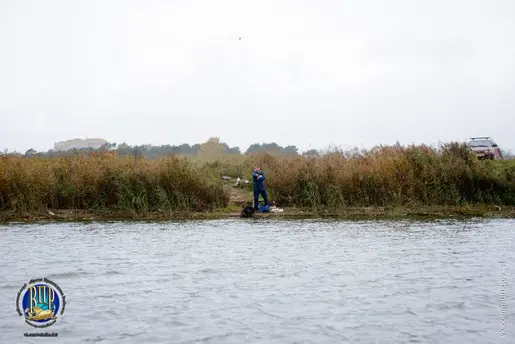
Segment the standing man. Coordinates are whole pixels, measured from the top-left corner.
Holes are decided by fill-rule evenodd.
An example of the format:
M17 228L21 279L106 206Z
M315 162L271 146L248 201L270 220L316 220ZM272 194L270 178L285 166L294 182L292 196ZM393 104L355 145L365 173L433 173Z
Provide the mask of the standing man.
M265 206L268 206L268 200L266 191L264 185L265 176L259 165L256 165L254 170L252 174L253 180L254 203L254 207L256 211L259 211L259 205L258 200L260 194L262 196L265 203Z

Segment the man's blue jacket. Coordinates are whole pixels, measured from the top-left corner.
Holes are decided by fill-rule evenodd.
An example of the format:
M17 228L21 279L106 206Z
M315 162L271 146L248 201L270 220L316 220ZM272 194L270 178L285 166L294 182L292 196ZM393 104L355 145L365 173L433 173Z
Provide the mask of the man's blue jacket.
M253 180L253 185L254 189L261 190L265 189L264 188L264 184L265 176L263 171L258 171L254 170L252 174ZM262 176L258 179L258 175Z

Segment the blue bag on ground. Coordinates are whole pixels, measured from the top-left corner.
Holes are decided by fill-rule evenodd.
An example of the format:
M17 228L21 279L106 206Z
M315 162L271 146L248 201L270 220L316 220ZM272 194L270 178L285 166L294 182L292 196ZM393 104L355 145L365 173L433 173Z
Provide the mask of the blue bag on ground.
M269 206L270 205L260 205L259 208L259 210L261 213L268 212L270 211Z

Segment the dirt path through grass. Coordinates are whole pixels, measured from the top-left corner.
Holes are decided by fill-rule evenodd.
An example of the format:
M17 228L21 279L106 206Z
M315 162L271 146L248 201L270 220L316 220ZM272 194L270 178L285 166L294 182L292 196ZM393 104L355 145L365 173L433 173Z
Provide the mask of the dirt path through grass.
M240 207L244 204L249 202L252 203L252 197L253 197L252 193L245 188L238 187L234 187L234 182L229 182L224 184L225 189L229 192L230 197L228 206L236 206Z

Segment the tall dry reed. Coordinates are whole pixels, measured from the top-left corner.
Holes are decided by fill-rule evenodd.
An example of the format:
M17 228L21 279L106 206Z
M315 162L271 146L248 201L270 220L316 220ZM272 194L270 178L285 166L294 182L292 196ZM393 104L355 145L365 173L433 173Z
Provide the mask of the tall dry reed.
M55 209L63 209L112 210L135 213L143 213L151 211L171 212L176 211L203 211L226 206L229 198L221 185L205 177L184 158L170 157L157 160L138 159L99 154L101 155L60 158L40 158L0 157L0 209L6 211L26 212L37 211L48 208Z
M220 182L220 176L226 175L251 179L251 171L256 163L262 164L266 175L265 184L271 199L281 206L294 206L315 209L338 209L348 206L457 205L479 203L515 205L515 164L504 161L478 161L464 144L450 143L437 148L424 146L382 147L371 151L335 152L318 157L280 157L263 154L248 156L229 157L212 161L189 161L184 158L172 157L152 160L102 155L61 158L42 158L0 157L0 210L26 212L44 209L94 209L138 213L157 211L204 211L227 206L229 197Z
M464 144L450 143L437 148L424 146L394 147L383 147L371 151L355 152L351 154L336 152L319 157L278 158L265 155L248 158L244 163L248 173L256 162L263 164L267 176L266 185L278 205L314 208L331 208L336 209L348 206L387 206L412 205L457 205L477 203L490 203L509 205L515 205L515 166L497 161L478 160Z

